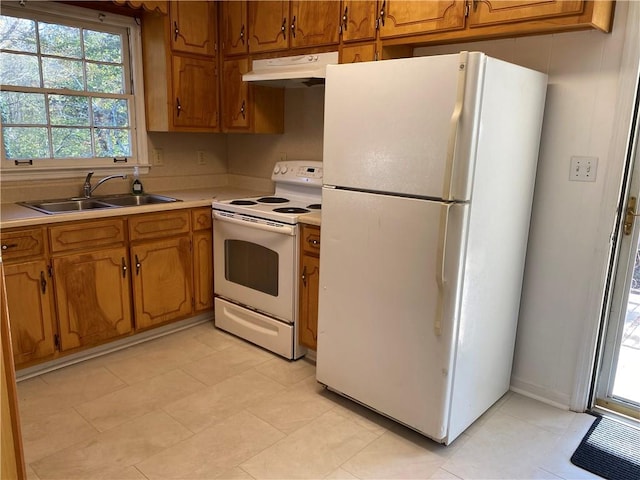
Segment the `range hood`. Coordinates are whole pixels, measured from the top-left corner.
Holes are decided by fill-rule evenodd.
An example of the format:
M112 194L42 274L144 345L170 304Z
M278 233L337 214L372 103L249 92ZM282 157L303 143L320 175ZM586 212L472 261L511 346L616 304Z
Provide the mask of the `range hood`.
M326 65L338 63L338 51L325 53L309 54L258 60L252 61L252 71L243 75L243 81L274 87L306 87L318 85L324 85L324 79L326 75Z

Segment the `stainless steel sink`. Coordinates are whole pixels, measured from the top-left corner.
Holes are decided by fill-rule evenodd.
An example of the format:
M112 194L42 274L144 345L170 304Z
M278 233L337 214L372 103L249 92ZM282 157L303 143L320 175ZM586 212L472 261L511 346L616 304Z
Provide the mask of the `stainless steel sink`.
M149 194L143 195L131 195L127 194L125 195L121 195L105 197L96 197L99 201L116 206L135 206L168 203L180 201L174 198L158 195Z
M46 214L68 213L99 209L105 209L167 203L179 201L175 198L150 194L137 196L128 194L117 195L88 198L78 198L51 200L44 200L25 202L19 202L19 204Z

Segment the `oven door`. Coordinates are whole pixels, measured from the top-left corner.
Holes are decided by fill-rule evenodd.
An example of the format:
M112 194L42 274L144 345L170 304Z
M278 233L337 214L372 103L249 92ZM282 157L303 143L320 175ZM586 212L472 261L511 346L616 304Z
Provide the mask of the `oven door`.
M288 323L294 323L295 313L295 284L294 280L297 276L297 244L296 240L297 226L282 224L213 210L214 263L214 288L216 295L275 317Z

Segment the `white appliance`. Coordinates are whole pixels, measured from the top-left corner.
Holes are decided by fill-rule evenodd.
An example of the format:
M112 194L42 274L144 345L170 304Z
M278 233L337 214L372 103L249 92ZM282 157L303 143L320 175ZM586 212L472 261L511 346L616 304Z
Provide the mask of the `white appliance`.
M326 67L330 64L338 64L339 52L330 52L298 55L292 56L253 60L251 71L243 75L243 81L273 87L287 87L291 88L324 85L324 80L326 73Z
M214 274L214 305L216 326L289 359L298 359L307 352L297 342L299 248L298 243L298 219L300 215L321 209L322 161L288 161L276 163L271 177L276 186L274 195L213 202Z
M546 75L473 52L460 54L327 66L325 97L323 213L321 237L317 380L332 389L444 444L450 443L509 389L513 353L547 80Z

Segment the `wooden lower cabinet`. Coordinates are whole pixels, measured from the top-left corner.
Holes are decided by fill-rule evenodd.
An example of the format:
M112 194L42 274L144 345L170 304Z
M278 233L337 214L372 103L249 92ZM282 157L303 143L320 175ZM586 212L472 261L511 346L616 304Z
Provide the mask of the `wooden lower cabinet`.
M98 344L104 341L132 332L131 306L127 252L125 246L110 249L66 255L52 259L55 278L55 288L61 351Z
M136 329L143 329L168 322L172 320L185 317L192 313L192 267L190 237L187 235L177 237L146 242L138 245L132 246L130 251L132 268L135 319Z
M10 324L14 363L20 365L53 355L55 349L53 328L54 316L53 300L51 284L48 274L48 266L44 259L28 262L4 265L5 282Z
M317 350L317 335L319 284L319 276L320 270L319 266L320 240L320 229L315 226L307 225L303 224L301 231L300 286L299 287L300 293L299 312L298 337L299 343L313 350Z

